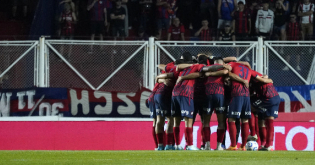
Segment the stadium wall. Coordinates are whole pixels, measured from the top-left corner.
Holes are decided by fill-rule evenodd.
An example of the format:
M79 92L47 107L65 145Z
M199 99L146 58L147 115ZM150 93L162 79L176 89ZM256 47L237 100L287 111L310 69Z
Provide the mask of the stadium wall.
M0 150L154 150L154 145L151 133L152 126L152 122L146 121L21 121L17 122L13 121L1 121L0 138ZM297 150L314 151L314 132L315 122L275 122L275 139L274 146L276 150ZM194 126L193 137L193 141L194 145L200 146L200 133L201 123L197 121ZM216 145L216 134L217 122L211 122L211 142L212 150ZM184 133L184 122L181 125L181 145L185 146ZM228 130L226 133L226 145L230 146ZM239 139L239 144L241 141L241 136Z

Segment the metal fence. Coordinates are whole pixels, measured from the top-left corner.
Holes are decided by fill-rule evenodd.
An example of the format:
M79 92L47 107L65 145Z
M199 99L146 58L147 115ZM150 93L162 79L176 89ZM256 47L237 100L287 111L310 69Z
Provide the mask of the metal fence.
M33 87L36 83L38 78L37 75L38 68L37 51L38 41L0 41L0 84L2 88L18 88Z
M265 41L264 43L265 47L264 51L265 73L269 75L273 79L276 86L288 86L308 84L315 84L315 79L314 75L315 73L315 61L314 57L315 51L315 41L293 41L295 42L287 41Z
M48 81L49 87L65 87L88 88L96 90L119 91L137 91L142 86L146 86L147 82L146 71L145 67L147 60L148 42L144 41L92 41L58 40L46 40L45 44L47 48L47 57L49 72Z
M276 86L286 86L310 84L315 84L315 42L311 41L299 41L295 42L287 41L267 41L263 42L261 38L254 42L224 42L180 41L154 41L154 38L150 38L149 41L87 41L65 40L46 40L42 36L39 41L0 41L0 82L2 88L22 88L35 86L42 87L64 87L85 88L97 90L118 91L135 92L142 86L152 89L154 85L154 78L159 72L157 65L161 63L165 64L177 59L185 52L189 52L193 55L200 53L204 53L212 55L225 57L230 56L236 56L239 60L251 62L252 68L262 73L267 74L273 79Z

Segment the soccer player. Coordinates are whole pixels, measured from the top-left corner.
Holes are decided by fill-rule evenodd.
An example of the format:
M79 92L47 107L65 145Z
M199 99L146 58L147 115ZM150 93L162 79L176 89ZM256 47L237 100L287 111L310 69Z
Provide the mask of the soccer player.
M204 81L205 88L206 94L205 92L205 97L204 104L202 104L203 108L203 110L201 114L202 118L202 123L203 127L202 130L204 138L205 144L204 149L207 150L211 150L210 143L210 125L209 125L212 113L214 109L217 114L218 120L218 136L217 140L218 144L221 147L217 147L218 150L223 150L221 146L225 131L225 120L224 93L224 80L222 76L226 75L229 71L231 69L229 65L225 65L229 70L226 70L223 65L224 63L222 58L221 57L217 57L213 59L215 64L211 66L218 66L222 65L222 69L224 69L224 70L220 70L215 72L206 72L205 75L207 77L205 83ZM188 75L179 77L178 81L177 82L188 79L193 78L194 73ZM194 102L197 102L196 98L194 98ZM201 76L200 74L196 74L197 76Z
M229 105L227 112L228 121L231 144L231 146L226 150L237 150L236 139L236 128L235 123L236 119L242 118L241 119L241 124L242 142L240 150L246 150L245 147L249 129L248 126L248 119L251 118L250 100L249 96L248 81L250 80L251 74L251 68L247 66L240 63L234 62L229 63L230 66L231 64L232 70L230 76L233 81L232 82L232 91L231 93L232 99ZM239 76L241 78L242 84L238 81L236 81L236 77L235 75ZM243 85L246 84L248 85Z
M273 85L273 81L270 79L255 71L254 70L252 74L253 76L258 81L253 81L253 84L258 97L252 101L252 105L261 113L258 113L260 119L264 120L266 129L266 144L261 144L263 145L261 149L259 150L264 151L273 151L274 128L274 127L273 123L274 119L278 117L278 111L280 102L280 98L278 93ZM261 123L261 127L263 126L262 122L259 123Z
M158 150L172 150L173 148L172 144L174 135L173 134L173 117L171 117L171 99L173 87L175 82L173 82L169 79L165 79L163 84L160 85L160 86L155 93L154 98L157 119L156 122L156 133L158 137ZM167 64L163 70L166 74L176 69L176 66L174 66L174 62L170 62L172 63ZM163 144L164 140L164 133L165 117L167 118L168 124L167 122L166 135L167 139L165 149Z
M208 61L208 57L204 55L200 55L199 57L198 55L198 63L200 64L193 65L187 68L187 66L179 65L177 69L182 70L180 74L181 76L178 78L177 83L175 87L173 92L173 96L178 96L176 97L174 101L175 106L178 104L176 108L175 108L175 112L177 109L177 111L181 110L183 118L184 116L185 118L187 128L186 126L187 141L188 145L187 150L195 150L196 147L192 146L192 127L191 129L193 123L192 122L193 119L191 119L194 112L193 107L195 101L193 97L191 96L189 97L189 92L194 93L194 89L193 87L195 78L200 76L200 73L195 74L194 72L203 72L212 71L220 69L224 69L226 67L230 67L227 65L222 65L206 66ZM205 148L206 150L210 150L210 129L209 125L210 119L210 115L204 115L203 113L203 134L206 142L205 143ZM189 98L183 98L182 96L187 97L186 95L181 95L181 94L183 90L187 93ZM196 77L188 77L195 75L196 75ZM180 94L176 95L176 91ZM187 91L187 86L189 86L188 90ZM191 136L190 133L190 129L191 131Z

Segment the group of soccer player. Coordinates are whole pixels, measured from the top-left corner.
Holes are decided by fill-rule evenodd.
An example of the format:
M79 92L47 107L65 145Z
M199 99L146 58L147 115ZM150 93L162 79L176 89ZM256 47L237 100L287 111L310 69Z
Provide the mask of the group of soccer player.
M184 52L180 59L165 65L161 64L158 66L162 73L156 77L156 83L148 101L153 121L153 127L152 132L156 147L156 150L184 150L180 145L180 131L179 127L183 118L185 122L185 130L186 150L200 150L193 143L193 125L197 114L199 114L202 124L201 134L202 144L200 149L207 150L211 150L210 143L210 121L212 113L216 112L218 124L217 131L217 145L216 150L224 150L221 143L224 143L225 132L228 129L230 135L231 145L225 150L246 150L245 145L248 140L253 140L257 141L261 144L259 150L268 151L273 151L273 143L274 129L273 120L278 117L278 110L280 102L280 98L276 90L273 85L273 81L266 76L252 70L248 62L236 61L236 57L230 57L224 58L211 56L201 53L196 56L192 56L189 52ZM237 140L241 129L242 143L238 149L237 145ZM165 119L168 120L165 133L164 131Z

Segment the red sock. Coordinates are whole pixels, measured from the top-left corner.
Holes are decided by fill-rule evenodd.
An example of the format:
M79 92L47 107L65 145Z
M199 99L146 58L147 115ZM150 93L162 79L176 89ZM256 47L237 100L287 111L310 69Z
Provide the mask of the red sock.
M257 135L259 132L260 132L259 129L258 121L258 117L255 116L255 131ZM260 144L260 137L258 134L257 137L257 143Z
M155 146L156 149L158 147L158 143L157 138L155 131L155 127L152 127L152 135L154 140Z
M210 133L211 135L210 127L205 127L203 128L204 132L204 138L205 142L211 141L210 140Z
M273 146L274 130L274 128L273 119L266 119L265 121L267 133L266 140L266 144L265 146L266 148L270 146Z
M203 127L201 130L201 145L205 145L204 131Z
M188 146L189 146L193 145L193 141L192 143L193 139L193 134L192 136L193 128L191 127L186 127L186 135L187 139L186 137L187 141L186 141Z
M229 127L229 131L231 143L231 146L234 147L236 146L236 127L235 122L228 122Z
M164 132L160 133L158 133L157 136L158 144L163 144L164 146Z
M260 127L259 129L259 133L260 137L261 145L265 146L266 144L266 127Z
M173 143L174 138L174 134L172 133L166 133L166 137L167 141L166 139L166 145L172 145Z
M173 127L174 136L175 144L178 145L180 144L180 131L179 127Z
M249 119L248 124L249 124L250 134L252 136L254 136L256 134L255 127L255 117L253 113L251 113L251 119Z
M217 142L218 142L222 143L224 138L225 133L225 129L217 129Z
M244 147L246 145L247 139L249 132L249 125L246 121L246 123L242 123L241 125L241 129L242 141L241 147Z

